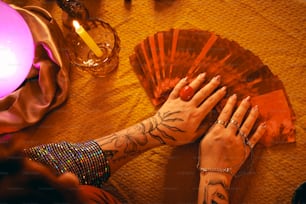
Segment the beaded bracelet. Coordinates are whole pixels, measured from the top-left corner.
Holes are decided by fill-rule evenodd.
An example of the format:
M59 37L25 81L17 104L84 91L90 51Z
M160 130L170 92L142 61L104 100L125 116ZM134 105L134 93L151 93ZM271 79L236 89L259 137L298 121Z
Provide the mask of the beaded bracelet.
M39 162L47 166L56 170L58 175L62 174L66 172L71 172L78 176L79 180L81 184L89 185L93 185L98 187L102 187L103 183L107 181L110 176L110 167L108 162L105 156L103 151L97 143L93 141L81 143L75 143L63 142L47 144L34 147L24 150L25 156L32 160Z
M228 174L233 175L232 172L232 168L205 168L199 167L199 162L197 165L197 169L202 173L216 172L217 173L226 173Z

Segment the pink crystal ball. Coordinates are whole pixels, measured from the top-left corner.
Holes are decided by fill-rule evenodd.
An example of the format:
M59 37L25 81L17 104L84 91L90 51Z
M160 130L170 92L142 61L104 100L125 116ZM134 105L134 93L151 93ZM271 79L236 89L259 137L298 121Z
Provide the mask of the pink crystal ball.
M15 91L23 82L27 76L32 66L33 61L34 57L34 43L32 35L30 29L28 25L22 16L14 8L0 0L0 98L10 94L10 93Z

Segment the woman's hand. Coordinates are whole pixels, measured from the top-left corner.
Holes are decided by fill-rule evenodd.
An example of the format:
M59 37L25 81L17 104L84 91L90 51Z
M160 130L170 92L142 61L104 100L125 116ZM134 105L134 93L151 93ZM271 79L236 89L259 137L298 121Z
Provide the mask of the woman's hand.
M220 76L216 76L204 86L203 85L205 78L205 74L202 73L189 84L185 78L180 81L175 87L167 100L151 120L154 120L155 127L151 128L155 130L150 134L162 143L170 145L183 145L194 141L199 137L203 135L205 130L201 125L202 121L215 106L226 94L226 88L224 87L216 90L220 83ZM186 84L190 87L188 89L190 95L182 94L182 89L186 88Z
M255 131L255 133L250 136L249 135L253 127L258 116L258 107L256 106L249 111L250 103L250 98L248 97L244 99L232 116L237 99L236 94L230 97L215 123L208 132L206 136L200 141L199 158L200 179L198 195L198 203L229 203L229 195L228 190L230 186L232 178L238 171L249 155L251 150L263 135L265 131L265 123L261 124Z
M229 99L219 116L214 126L209 130L207 135L201 140L199 154L199 167L210 169L221 169L230 168L231 174L235 175L238 171L249 155L251 150L263 135L265 131L265 123L261 124L252 135L249 136L258 116L258 107L256 106L249 111L250 103L250 97L245 98L233 114L235 104L237 99L236 95L232 95ZM232 176L230 176L228 181L231 181Z
M165 144L172 145L180 145L189 143L196 140L198 137L202 136L207 129L206 127L202 127L201 124L206 116L213 108L226 94L226 89L222 88L215 91L220 84L220 76L216 77L203 87L203 85L205 78L205 74L201 74L189 84L186 79L182 79L174 88L167 100L157 112L155 115L136 124L127 128L106 136L99 138L95 140L106 153L107 151L106 157L109 162L111 173L113 173L123 165L140 154L148 150ZM187 88L187 92L184 92L186 85L190 85Z

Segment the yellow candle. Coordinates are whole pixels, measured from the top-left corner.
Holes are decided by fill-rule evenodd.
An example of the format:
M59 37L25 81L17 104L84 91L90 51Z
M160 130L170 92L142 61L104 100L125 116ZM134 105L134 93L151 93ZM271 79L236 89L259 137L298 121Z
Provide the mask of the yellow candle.
M85 43L93 52L97 57L101 57L103 54L103 52L101 50L92 38L86 31L79 23L78 21L74 20L73 21L73 25L77 34L78 34Z

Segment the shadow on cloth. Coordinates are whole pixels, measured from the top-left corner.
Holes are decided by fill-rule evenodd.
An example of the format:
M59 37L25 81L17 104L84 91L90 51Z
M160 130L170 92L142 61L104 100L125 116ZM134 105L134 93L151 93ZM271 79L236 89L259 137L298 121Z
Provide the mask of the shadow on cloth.
M164 187L164 198L163 203L196 203L197 199L198 183L198 172L196 168L198 152L198 143L190 144L174 148L166 166L166 171Z

